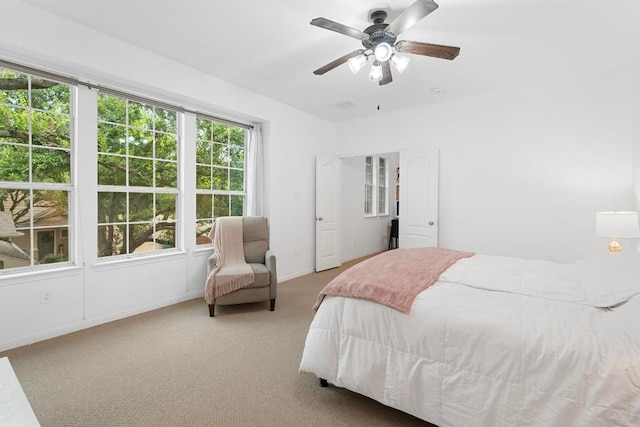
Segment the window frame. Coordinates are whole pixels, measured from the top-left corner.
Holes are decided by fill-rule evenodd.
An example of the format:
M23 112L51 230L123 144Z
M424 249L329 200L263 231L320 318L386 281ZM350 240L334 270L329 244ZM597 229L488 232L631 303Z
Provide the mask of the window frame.
M364 217L375 217L376 213L375 209L376 205L375 186L374 161L374 156L365 156L364 186Z
M177 108L117 91L101 89L96 96L97 120L97 136L96 141L98 169L98 176L96 188L98 208L98 215L100 215L101 194L122 194L124 198L124 219L107 218L103 221L97 217L95 225L98 237L96 250L98 263L107 263L120 260L143 258L182 251L180 211L182 197L181 184L181 169L184 119L182 111ZM108 184L100 183L100 156L123 159L125 165L124 184ZM121 127L125 130L125 148L123 154L100 150L100 124L108 126ZM101 119L99 109L101 96L108 96L125 102L125 123ZM119 253L109 255L99 253L106 249L100 247L106 239L101 239L100 230L105 227L110 227L105 232L113 234L115 229L122 229L123 243ZM131 185L131 160L143 162L151 162L152 173L150 185ZM134 228L145 225L150 226L151 249L136 252L144 243L132 249L124 246L125 242L130 242ZM135 213L131 203L132 195L150 195L152 200L152 212L148 220L132 219ZM151 108L153 112L153 125L148 128L133 125L130 119L130 103L138 104L144 109ZM150 133L153 138L150 156L130 153L133 132ZM172 153L175 158L158 157L157 152L158 135L175 137L175 149ZM158 168L160 164L175 164L175 186L158 185ZM171 132L160 130L155 126L158 116L156 109L175 114L175 130ZM158 198L162 195L174 195L173 209L168 216L158 219ZM173 230L173 246L166 248L158 248L162 241L157 234L166 230ZM160 223L167 225L159 227Z
M204 114L196 114L196 145L206 142L211 156L209 164L199 161L197 152L194 165L196 169L201 168L206 168L210 170L210 188L200 188L197 176L194 189L196 208L195 206L196 221L195 225L196 247L200 248L210 246L212 241L208 238L216 216L216 196L228 197L227 214L218 216L236 215L245 216L247 207L247 149L250 127L217 119ZM236 143L232 145L231 134L233 128L242 130L243 134L242 150L243 162L242 168L232 165L231 159L226 165L215 164L214 159L214 144L239 147ZM229 184L229 189L215 189L213 172L217 169L223 169L227 171L227 180ZM200 215L199 209L200 205L199 198L203 196L211 197L210 214L205 216ZM232 171L242 171L243 176L242 185L242 190L232 189L231 175ZM214 128L216 125L227 126L227 142L223 143L216 141ZM212 133L209 139L203 138L199 133L200 120L210 123ZM241 198L242 212L234 212L233 197Z
M387 158L379 155L373 155L369 156L365 156L364 181L364 197L363 216L366 218L374 218L378 217L389 216L389 166ZM382 202L384 209L379 209ZM381 193L385 198L381 201Z
M378 198L377 203L377 216L389 216L389 184L388 160L384 157L377 157L378 166L377 169L378 173L377 188L377 194Z
M28 98L27 105L2 103L4 107L23 109L27 112L28 140L27 144L1 140L0 145L28 149L29 168L27 181L0 181L0 189L27 191L28 205L23 207L28 212L25 220L15 223L15 217L11 215L17 232L25 233L23 236L9 237L5 239L17 246L16 241L22 244L28 241L28 249L21 248L22 252L29 257L28 265L9 267L0 270L0 276L7 276L32 272L61 270L77 264L77 249L75 245L76 224L74 212L77 194L76 162L77 118L77 100L78 86L75 80L0 60L0 69L26 76L28 80L27 89L17 89L26 91ZM56 182L45 180L37 180L34 150L49 150L67 153L68 161L68 176L64 181ZM36 134L34 118L39 115L43 117L61 117L68 125L68 146L58 146L54 143L40 144L33 142ZM34 105L33 91L42 88L34 88L32 83L35 79L67 86L68 102L62 112ZM34 196L35 192L60 192L66 200L66 224L45 223L38 225L35 221L44 220L43 210L38 214L36 210L44 207L34 205ZM40 235L46 236L54 236L51 243L52 251L47 253L44 257L39 254ZM49 129L41 134L46 136Z

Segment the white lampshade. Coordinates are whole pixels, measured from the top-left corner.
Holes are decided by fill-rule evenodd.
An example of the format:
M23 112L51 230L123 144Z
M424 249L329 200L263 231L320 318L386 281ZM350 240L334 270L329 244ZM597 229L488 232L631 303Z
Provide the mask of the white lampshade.
M608 249L611 254L622 251L622 247L617 239L620 238L635 238L640 237L640 226L638 220L638 212L598 212L596 215L596 232L597 236L611 238Z
M382 79L383 75L382 68L379 62L375 61L371 68L369 75L369 79L372 81L378 81Z
M362 54L351 58L347 61L347 62L351 71L355 74L366 64L367 60L366 55Z
M638 220L638 212L598 212L596 215L596 235L602 237L627 238L635 238L640 237L640 226Z
M389 60L389 59L393 53L392 46L388 43L384 42L377 45L374 50L374 55L377 60L381 62L383 62Z
M397 71L401 73L405 70L410 60L410 58L406 56L402 56L397 54L394 54L390 59L391 64L392 64Z

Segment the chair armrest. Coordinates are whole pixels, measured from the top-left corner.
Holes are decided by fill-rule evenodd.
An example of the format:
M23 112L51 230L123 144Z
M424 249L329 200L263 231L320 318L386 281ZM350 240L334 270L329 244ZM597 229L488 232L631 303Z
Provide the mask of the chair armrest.
M267 250L265 254L265 264L270 273L270 278L271 298L275 298L277 291L277 277L276 260L276 256L271 250Z
M207 265L207 275L211 272L217 263L217 256L214 254L213 254L208 258Z

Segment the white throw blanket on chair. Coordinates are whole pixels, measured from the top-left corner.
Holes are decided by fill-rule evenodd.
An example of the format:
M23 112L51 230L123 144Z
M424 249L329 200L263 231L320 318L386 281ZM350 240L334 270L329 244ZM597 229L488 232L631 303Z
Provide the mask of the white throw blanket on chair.
M205 299L208 304L213 304L216 298L224 295L246 286L254 282L255 276L250 266L245 262L243 248L243 217L220 217L216 219L210 235L213 243L213 253L216 258L216 264L212 269L207 279L205 287Z

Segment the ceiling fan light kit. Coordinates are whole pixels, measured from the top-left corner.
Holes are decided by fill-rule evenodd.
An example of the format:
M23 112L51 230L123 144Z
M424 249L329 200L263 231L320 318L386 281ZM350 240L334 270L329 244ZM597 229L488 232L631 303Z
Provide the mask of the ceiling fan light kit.
M374 51L374 55L377 60L381 62L382 62L386 61L390 59L393 53L392 47L386 42L382 42L375 47Z
M367 61L367 57L363 54L359 55L349 59L348 60L347 62L352 72L355 74L361 69L363 68Z
M399 73L403 73L410 61L410 58L406 56L402 56L397 54L395 54L390 58L390 62Z
M378 82L382 79L383 75L382 67L379 61L375 60L373 64L370 71L369 75L369 79L374 82Z
M369 75L369 79L381 85L385 85L393 81L389 64L393 65L396 70L401 73L405 70L411 58L397 54L401 52L450 60L458 56L460 48L412 41L396 40L399 35L439 7L433 0L417 0L389 24L384 22L387 16L386 10L374 10L369 15L373 24L363 31L358 30L321 17L313 19L310 23L316 26L340 33L360 40L364 48L347 54L314 71L315 75L321 75L347 62L351 70L355 75L367 62L369 57L373 55L373 62Z

